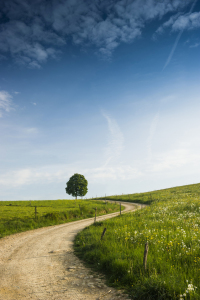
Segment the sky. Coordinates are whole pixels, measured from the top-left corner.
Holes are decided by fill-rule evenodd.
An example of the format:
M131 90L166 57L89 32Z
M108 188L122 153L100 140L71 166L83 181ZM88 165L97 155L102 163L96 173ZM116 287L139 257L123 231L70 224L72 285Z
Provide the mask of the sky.
M1 0L0 5L0 200L73 199L65 191L66 183L74 173L83 174L88 181L88 197L144 192L200 182L200 17L200 0L55 0Z

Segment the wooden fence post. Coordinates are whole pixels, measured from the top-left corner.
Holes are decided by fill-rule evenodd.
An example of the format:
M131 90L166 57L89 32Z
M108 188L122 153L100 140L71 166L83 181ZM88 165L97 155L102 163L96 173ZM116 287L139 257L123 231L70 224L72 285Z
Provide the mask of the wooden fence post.
M37 206L35 206L35 219L37 219Z
M105 227L101 236L101 240L102 240L105 234L106 230L106 229Z
M148 253L148 242L146 242L145 245L144 256L143 260L144 270L146 270L147 257Z
M96 222L96 218L97 210L97 206L95 209L95 217L94 222Z
M120 203L120 217L121 215L121 201Z

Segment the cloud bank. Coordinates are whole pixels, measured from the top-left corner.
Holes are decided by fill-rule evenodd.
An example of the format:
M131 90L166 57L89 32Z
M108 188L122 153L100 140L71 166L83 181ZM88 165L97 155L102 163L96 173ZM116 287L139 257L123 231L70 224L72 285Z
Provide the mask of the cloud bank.
M19 64L26 65L31 68L38 68L49 59L58 57L68 43L72 43L78 46L85 47L90 46L95 47L95 52L108 59L119 44L132 42L143 33L141 32L149 22L157 18L161 19L165 14L176 12L185 8L193 0L178 0L174 1L166 0L161 1L153 0L96 0L92 1L88 0L61 0L57 1L53 0L39 0L35 1L21 0L3 0L0 4L0 10L3 16L0 25L0 50L2 57L9 56L15 60ZM190 27L198 26L198 16L194 15L190 17ZM182 19L176 22L175 28L185 26L186 20Z

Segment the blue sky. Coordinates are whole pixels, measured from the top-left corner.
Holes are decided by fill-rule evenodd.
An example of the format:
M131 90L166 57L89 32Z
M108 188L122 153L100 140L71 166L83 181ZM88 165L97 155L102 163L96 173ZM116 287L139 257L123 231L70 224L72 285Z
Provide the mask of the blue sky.
M83 174L88 181L88 192L87 197L148 191L175 186L200 182L200 123L199 119L200 107L200 1L188 0L171 0L155 1L151 0L89 1L82 0L52 1L5 0L0 3L0 137L1 141L0 154L0 200L59 199L72 198L65 193L66 183L74 173Z

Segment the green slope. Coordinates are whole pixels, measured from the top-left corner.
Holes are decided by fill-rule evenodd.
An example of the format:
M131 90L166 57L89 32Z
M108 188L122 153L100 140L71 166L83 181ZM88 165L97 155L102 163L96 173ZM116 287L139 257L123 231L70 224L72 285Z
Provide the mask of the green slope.
M144 209L131 213L88 227L77 235L75 242L75 248L77 255L95 268L106 274L109 283L114 286L127 289L133 299L200 299L200 184L194 184L146 193L108 197L112 199L144 203L152 203ZM144 248L147 241L149 246L146 271L143 265ZM105 226L107 229L104 239L100 240L101 234Z

